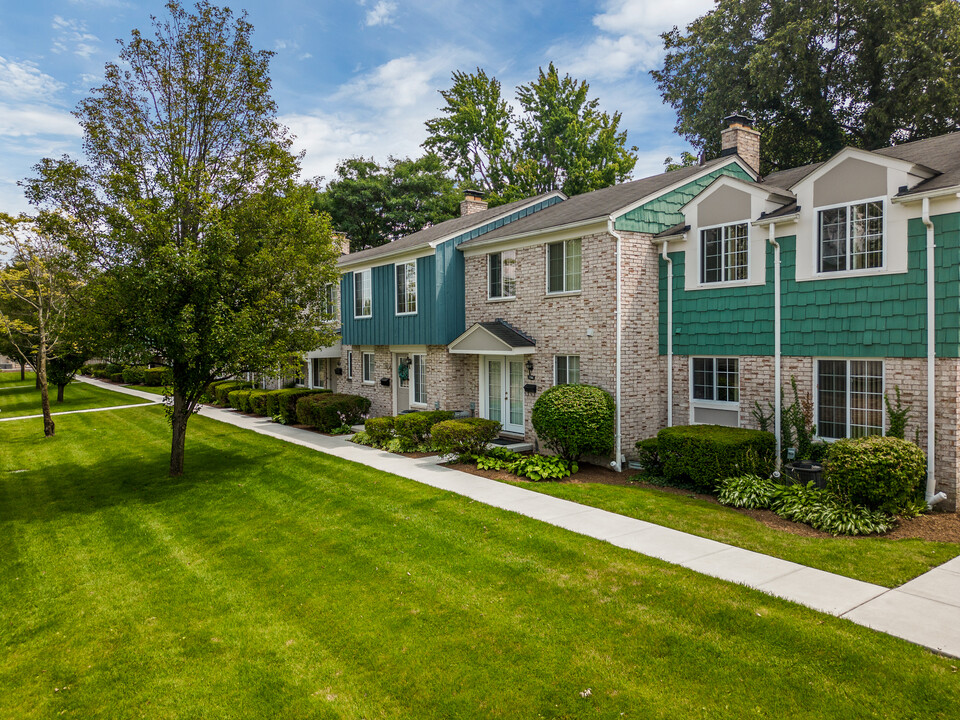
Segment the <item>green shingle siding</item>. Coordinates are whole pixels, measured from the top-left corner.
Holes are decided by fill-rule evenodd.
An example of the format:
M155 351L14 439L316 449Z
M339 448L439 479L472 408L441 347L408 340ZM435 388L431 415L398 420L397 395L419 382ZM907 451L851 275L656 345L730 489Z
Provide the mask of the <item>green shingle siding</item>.
M684 221L684 216L679 210L717 178L726 175L752 181L748 173L735 163L731 163L626 213L615 219L615 230L655 234Z
M456 249L459 244L488 232L559 202L561 198L553 197L457 236L438 245L434 255L417 259L418 299L417 315L396 316L394 263L372 267L371 279L373 298L373 313L370 319L354 319L353 272L344 273L341 280L342 343L352 345L446 345L465 331L465 287L463 255Z
M777 238L781 246L782 354L795 356L904 357L926 357L925 229L920 219L911 219L908 226L908 271L902 274L869 276L842 276L803 282L795 282L795 237ZM766 244L766 285L760 286L684 291L684 252L672 253L674 277L674 350L675 354L735 355L773 355L773 249ZM936 267L937 356L960 357L960 213L933 217L936 236ZM660 353L666 353L666 262L660 261Z

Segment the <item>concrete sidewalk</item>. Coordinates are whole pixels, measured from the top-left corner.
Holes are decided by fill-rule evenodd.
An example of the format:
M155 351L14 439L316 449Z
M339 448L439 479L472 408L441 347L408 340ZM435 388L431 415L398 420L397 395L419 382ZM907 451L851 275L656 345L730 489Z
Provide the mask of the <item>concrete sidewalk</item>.
M960 556L893 590L627 517L440 466L437 457L414 459L351 443L343 436L333 437L277 424L268 419L241 414L235 411L203 406L200 415L352 461L457 494L681 566L717 578L751 587L764 592L911 641L943 654L960 658ZM97 385L128 393L138 392L93 381Z

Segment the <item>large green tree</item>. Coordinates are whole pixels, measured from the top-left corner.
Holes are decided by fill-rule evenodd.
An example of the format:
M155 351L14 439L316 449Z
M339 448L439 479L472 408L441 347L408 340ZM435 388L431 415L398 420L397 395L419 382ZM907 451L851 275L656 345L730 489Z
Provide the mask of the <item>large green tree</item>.
M119 61L106 64L103 84L79 104L76 114L84 131L85 164L67 158L40 162L36 177L26 181L27 195L35 204L66 209L82 231L75 246L94 274L103 330L113 356L158 356L172 369L171 444L170 474L182 474L187 423L210 381L219 376L282 366L295 354L333 341L332 330L322 322L321 289L338 278L329 219L310 210L315 190L298 182L299 160L291 152L291 138L277 121L268 72L270 52L255 50L251 41L252 27L245 17L201 0L192 14L176 2L168 2L166 18L153 18L152 37L135 29L129 41L120 43Z
M652 72L665 101L677 111L677 132L709 155L720 152L721 119L732 112L747 112L761 131L761 171L766 172L823 160L847 145L871 149L960 129L960 4L955 0L718 0L716 7L681 30L676 28L662 35L666 52L661 68Z
M617 111L611 115L600 110L598 100L589 98L589 83L560 74L552 62L546 70L540 69L537 79L516 89L520 115L515 115L510 105L502 96L500 82L480 68L474 73L454 72L452 88L440 92L445 102L441 116L427 121L428 137L423 146L436 152L451 166L461 185L470 185L487 192L491 203L496 204L552 190L561 190L569 196L591 191L628 179L637 161L636 147L626 147L626 132L619 129L621 117Z
M429 153L415 160L390 158L388 165L381 165L372 158L355 157L341 161L336 168L336 176L316 197L313 208L330 214L335 229L349 237L352 252L377 246L456 216L460 199L460 194L441 159L433 153Z

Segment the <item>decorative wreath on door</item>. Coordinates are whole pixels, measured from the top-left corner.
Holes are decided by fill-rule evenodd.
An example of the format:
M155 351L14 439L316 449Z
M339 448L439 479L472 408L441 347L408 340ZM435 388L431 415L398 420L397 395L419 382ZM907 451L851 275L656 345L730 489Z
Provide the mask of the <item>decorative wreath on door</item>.
M398 376L401 381L405 381L409 379L409 366L406 362L401 362L398 367Z

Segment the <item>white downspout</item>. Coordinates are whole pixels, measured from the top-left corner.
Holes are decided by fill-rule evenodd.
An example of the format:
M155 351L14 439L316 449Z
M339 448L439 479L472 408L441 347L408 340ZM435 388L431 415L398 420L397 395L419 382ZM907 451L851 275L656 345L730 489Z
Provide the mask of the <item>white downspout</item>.
M935 247L934 226L930 218L929 198L922 198L922 221L926 229L927 338L927 477L925 498L929 507L945 499L945 493L936 493L935 460L935 378L936 338L935 315Z
M622 427L621 420L622 416L621 401L622 373L622 328L621 295L622 261L622 238L615 230L613 218L608 218L608 232L616 240L616 265L615 310L616 314L615 335L615 402L616 406L615 445L615 459L611 464L617 472L622 472Z
M667 285L667 427L673 427L673 309L672 305L673 293L672 286L673 282L672 267L672 260L668 254L668 240L664 239L661 245L661 254L667 265L666 281Z
M771 221L768 225L768 242L774 247L774 348L775 370L775 415L774 419L777 455L776 456L776 466L779 471L782 460L781 413L781 389L782 385L781 372L781 248L776 239L775 233L776 223Z

